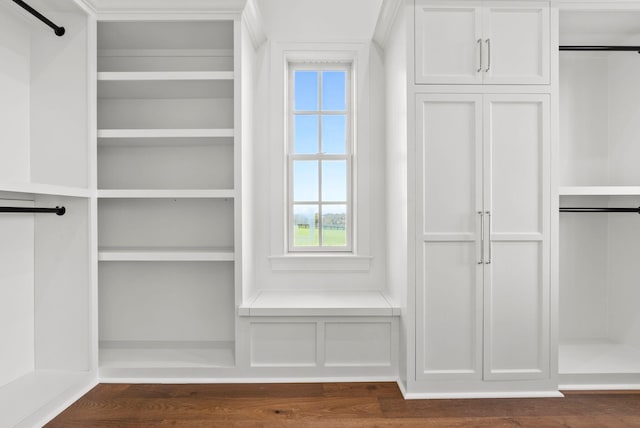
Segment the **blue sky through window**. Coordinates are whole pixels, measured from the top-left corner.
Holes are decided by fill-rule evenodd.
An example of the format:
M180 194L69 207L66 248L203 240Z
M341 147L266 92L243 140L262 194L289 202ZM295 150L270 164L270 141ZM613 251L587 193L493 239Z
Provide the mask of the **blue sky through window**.
M343 70L316 71L312 70L294 70L293 75L293 139L292 150L294 155L318 155L317 160L294 159L292 163L294 234L295 246L318 246L318 228L322 229L322 246L346 246L346 222L348 195L347 159L322 159L323 155L347 155L347 72ZM322 211L322 220L319 216Z
M314 71L295 71L294 84L295 91L294 98L294 109L297 111L314 111L318 110L318 72Z
M322 74L322 111L346 111L346 72L342 71L324 71Z
M294 112L304 111L309 114L294 114L293 132L294 136L293 150L295 154L315 154L319 153L334 154L346 154L347 145L346 92L346 71L323 71L295 70L294 75ZM294 201L307 201L319 199L309 199L309 195L317 195L318 173L318 163L296 161L294 168ZM327 171L323 170L323 187L327 186L324 193L331 196L334 201L346 201L346 164L343 160L343 165L339 171L330 162L324 162ZM346 112L343 114L321 114L326 111L337 112ZM318 93L322 91L322 100L318 99Z
M318 141L319 133L318 115L296 115L294 119L294 152L298 154L313 154L318 153L319 147Z

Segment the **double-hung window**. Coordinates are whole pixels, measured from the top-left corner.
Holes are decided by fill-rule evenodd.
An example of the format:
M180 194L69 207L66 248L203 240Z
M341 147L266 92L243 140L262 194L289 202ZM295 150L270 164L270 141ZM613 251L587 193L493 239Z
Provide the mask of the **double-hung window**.
M352 167L354 125L352 103L352 68L350 63L288 63L288 123L287 142L288 176L288 213L287 228L288 248L290 252L352 251L353 233L353 216Z

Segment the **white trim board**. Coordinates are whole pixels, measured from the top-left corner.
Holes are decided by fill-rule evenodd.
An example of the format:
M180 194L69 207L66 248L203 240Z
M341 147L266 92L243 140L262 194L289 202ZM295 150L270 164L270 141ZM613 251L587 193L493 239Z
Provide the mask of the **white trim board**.
M463 392L441 393L408 393L404 394L404 399L480 399L503 398L562 398L565 396L559 391L523 391L521 392Z
M239 315L244 316L396 316L400 315L400 309L391 305L381 292L377 291L268 291L264 290L259 292L254 300L239 307Z
M9 192L27 194L60 196L71 197L88 198L92 196L92 191L86 188L34 183L0 183L0 192Z

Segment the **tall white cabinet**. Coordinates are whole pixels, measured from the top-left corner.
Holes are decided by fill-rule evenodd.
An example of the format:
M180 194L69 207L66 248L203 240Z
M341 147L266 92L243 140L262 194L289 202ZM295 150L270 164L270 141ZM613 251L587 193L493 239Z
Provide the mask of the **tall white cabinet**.
M499 395L558 395L553 340L553 224L552 158L554 87L552 68L554 35L549 1L461 1L451 2L422 0L403 3L400 10L408 16L396 18L397 32L406 29L408 151L406 157L408 208L408 291L406 315L407 367L405 386L410 397L447 397ZM403 47L401 32L393 35L391 55ZM390 77L398 74L388 69Z
M416 184L417 206L421 240L416 246L417 272L417 375L418 379L475 379L496 380L545 379L549 374L549 230L549 96L545 94L418 94L416 110L416 159L420 160Z

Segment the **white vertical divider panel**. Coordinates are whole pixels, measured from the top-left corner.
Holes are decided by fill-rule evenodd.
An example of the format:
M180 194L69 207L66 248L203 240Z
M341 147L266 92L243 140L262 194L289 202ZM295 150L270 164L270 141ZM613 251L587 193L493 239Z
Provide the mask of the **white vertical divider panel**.
M549 124L550 104L549 95L543 94L484 95L485 125L485 211L488 229L485 250L484 379L489 380L520 380L547 379L549 375L549 321L550 181L550 133Z
M233 22L234 82L234 154L233 158L234 168L234 179L233 188L235 193L233 223L234 237L234 279L232 283L234 288L233 316L230 318L234 324L234 356L238 355L241 350L238 338L240 331L240 327L237 319L238 307L243 303L243 265L242 261L243 235L242 226L243 222L243 164L244 134L248 129L243 128L244 114L246 109L243 102L247 96L243 91L251 91L251 86L244 88L245 74L250 70L250 64L246 64L248 70L244 71L243 56L243 49L252 45L243 46L243 31L241 17L237 16ZM248 73L249 79L252 75Z
M482 355L482 251L481 247L482 173L482 94L420 94L416 101L416 171L416 192L418 225L416 251L421 268L416 271L417 333L416 363L417 379L480 379Z
M34 260L34 214L16 214L2 213L0 217L0 337L2 351L0 355L0 387L34 370L34 276L33 272ZM11 200L0 199L0 206L34 207L33 201Z
M559 75L560 61L559 49L555 49L559 44L559 9L554 5L550 10L550 112L549 127L550 125L549 176L550 181L549 206L550 217L549 230L549 254L550 262L549 267L550 289L549 302L549 353L550 359L549 368L550 382L557 387L559 368L559 337L560 333L559 312L559 263L560 259L559 252L559 210L560 202L558 193L560 182L559 178L560 150L560 134Z
M87 82L89 103L88 116L88 183L91 194L88 207L90 254L90 327L90 359L91 371L97 373L99 362L99 357L98 280L98 201L96 193L98 188L97 151L97 78L97 18L91 14L87 19L87 72L89 77Z

